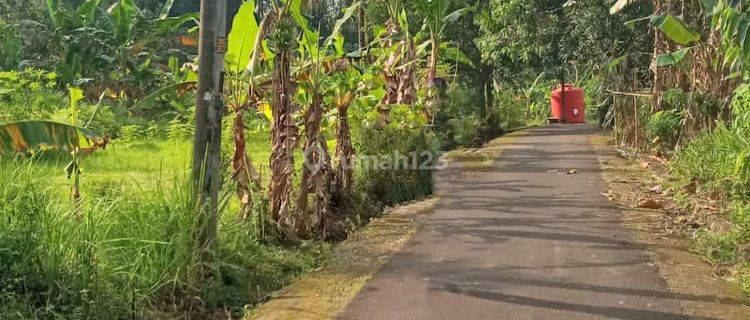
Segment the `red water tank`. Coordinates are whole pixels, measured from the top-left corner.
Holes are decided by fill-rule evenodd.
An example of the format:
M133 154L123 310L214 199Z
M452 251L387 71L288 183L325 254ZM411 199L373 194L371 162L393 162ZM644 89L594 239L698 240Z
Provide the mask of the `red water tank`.
M576 88L571 84L565 84L565 104L562 103L562 88L558 86L552 91L551 104L551 118L560 122L569 123L586 123L585 112L585 108L584 93L582 89Z

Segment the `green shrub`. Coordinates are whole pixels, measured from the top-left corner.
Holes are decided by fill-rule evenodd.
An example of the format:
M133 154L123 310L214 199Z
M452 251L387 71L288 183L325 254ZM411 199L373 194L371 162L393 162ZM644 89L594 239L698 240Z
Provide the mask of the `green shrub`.
M57 74L48 72L43 70L29 68L22 71L12 71L4 72L0 71L0 123L34 119L51 119L52 115L59 109L67 107L67 97L56 90Z
M445 148L449 149L461 146L469 146L473 144L476 139L481 138L480 133L483 126L486 126L485 121L487 117L484 107L482 99L479 99L480 95L475 88L468 88L461 85L455 88L451 88L447 93L442 105L435 116L435 132L439 132Z
M154 121L150 121L148 125L143 131L143 133L144 137L152 141L156 140L160 140L164 139L166 133L161 124Z
M177 141L186 140L193 136L194 126L190 123L181 119L180 117L176 117L168 123L167 132L167 136L169 140Z
M695 244L698 250L699 250L705 254L709 260L715 263L738 263L742 257L739 246L739 240L734 232L730 232L716 235L710 234L707 230L703 229L696 234Z
M494 106L491 112L490 118L492 122L496 122L498 127L509 129L516 128L525 125L527 120L525 107L516 94L512 91L496 91L495 94Z
M122 142L126 143L130 143L138 141L145 137L142 127L135 125L127 125L120 128L120 132L118 138Z
M654 141L659 147L662 152L672 150L676 144L679 137L683 122L684 114L680 109L670 109L656 112L650 116L647 124L646 131L650 140Z
M697 110L702 116L714 118L717 117L722 107L722 102L711 94L704 93L697 91L693 91L689 93L685 93L680 89L671 89L666 91L662 95L662 103L661 108L664 110L678 110L682 111L690 109Z
M691 183L692 180L697 180L705 191L729 198L746 196L750 187L750 177L746 172L737 170L739 157L749 148L747 140L738 136L731 128L721 125L713 131L701 134L680 148L675 154L672 164L673 173L685 184Z
M750 138L750 85L745 84L738 87L732 100L731 105L734 120L733 123L733 130L741 137Z
M689 95L685 93L680 89L670 89L662 93L661 102L661 108L666 110L673 109L680 110L684 110L688 107Z
M445 130L450 142L447 146L450 148L456 146L471 146L478 137L481 121L474 115L464 117L449 119Z
M691 94L693 105L695 105L697 109L703 116L713 118L717 117L722 107L721 101L712 95L696 91Z
M394 164L388 168L377 167L370 161L359 161L355 174L355 179L359 192L367 196L377 206L385 206L428 196L432 191L432 167L437 160L440 143L428 129L403 129L395 127L374 124L362 126L354 137L355 147L358 159L377 159L378 164L387 163ZM394 165L396 157L401 157L401 161Z

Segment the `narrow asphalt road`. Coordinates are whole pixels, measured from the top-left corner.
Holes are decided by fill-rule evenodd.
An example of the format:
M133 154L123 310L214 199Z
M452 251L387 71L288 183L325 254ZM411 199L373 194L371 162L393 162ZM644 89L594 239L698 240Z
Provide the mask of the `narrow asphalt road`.
M347 307L338 319L461 319L613 319L647 320L689 319L678 303L682 297L670 292L643 248L634 241L631 233L621 226L617 209L602 195L605 188L596 154L589 139L597 131L586 125L558 125L531 130L502 145L490 145L474 156L467 156L437 174L436 191L441 199L434 213L425 218L424 226L406 246L404 250L393 257ZM566 173L575 168L576 174Z

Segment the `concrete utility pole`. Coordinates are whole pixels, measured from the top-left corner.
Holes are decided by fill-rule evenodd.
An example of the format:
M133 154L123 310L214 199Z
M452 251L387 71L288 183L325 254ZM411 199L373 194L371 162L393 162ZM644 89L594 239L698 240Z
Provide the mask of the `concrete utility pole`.
M209 247L215 237L217 225L217 213L221 176L221 131L223 107L222 102L222 96L224 57L226 50L226 22L227 0L201 0L199 54L199 77L196 104L195 134L193 156L193 183L195 200L204 210L200 211L202 223L198 232L197 239L205 252L209 253Z

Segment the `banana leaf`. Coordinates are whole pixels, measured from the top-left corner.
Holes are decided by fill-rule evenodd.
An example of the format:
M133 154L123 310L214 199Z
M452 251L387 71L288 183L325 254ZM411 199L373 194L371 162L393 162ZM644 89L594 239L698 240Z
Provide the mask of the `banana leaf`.
M228 37L228 49L225 58L227 69L234 73L239 74L248 67L254 48L258 34L259 26L254 14L255 4L253 0L243 3L234 19L231 31Z
M657 16L652 20L652 24L662 31L668 38L677 43L683 45L688 45L700 41L701 36L699 32L694 31L685 25L685 23L673 16L669 14L665 16Z
M104 139L89 130L51 121L22 121L0 125L0 154L36 150L52 149L67 150L72 150L76 147L83 149L88 148L97 148Z
M682 49L681 49L674 52L670 53L663 54L656 57L656 63L657 67L676 65L680 63L685 57L694 47L687 47Z

